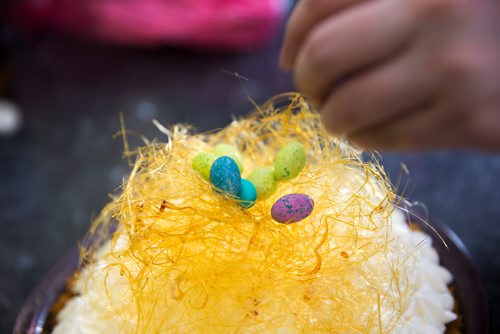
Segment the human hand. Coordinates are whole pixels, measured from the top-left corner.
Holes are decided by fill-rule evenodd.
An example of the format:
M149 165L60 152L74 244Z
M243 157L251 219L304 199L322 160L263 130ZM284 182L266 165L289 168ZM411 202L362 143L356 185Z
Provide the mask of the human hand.
M482 0L335 0L301 0L288 22L281 58L281 65L293 70L296 87L319 106L325 127L334 134L343 134L356 143L367 148L394 150L402 149L411 150L459 147L476 147L500 150L500 28L500 6L493 1Z

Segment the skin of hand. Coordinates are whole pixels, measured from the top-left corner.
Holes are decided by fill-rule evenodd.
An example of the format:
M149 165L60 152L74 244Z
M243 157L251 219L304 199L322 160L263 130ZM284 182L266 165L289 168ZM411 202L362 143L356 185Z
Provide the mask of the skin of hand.
M295 86L319 108L325 127L334 134L345 135L353 142L368 149L395 150L417 150L465 147L492 150L500 150L500 6L492 0L303 0L298 3L288 22L280 60L282 67L293 70Z

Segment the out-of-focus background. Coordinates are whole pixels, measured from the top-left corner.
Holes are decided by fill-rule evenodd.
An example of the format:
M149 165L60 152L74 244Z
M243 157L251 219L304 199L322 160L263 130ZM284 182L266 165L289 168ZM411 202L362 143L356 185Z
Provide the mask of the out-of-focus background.
M123 113L127 128L151 138L165 139L150 121L154 118L166 125L182 122L192 124L202 131L223 127L235 116L242 116L253 109L249 97L259 103L278 93L293 89L290 75L278 70L277 63L287 9L292 4L286 1L263 1L272 7L253 7L254 12L234 7L223 17L201 7L202 16L186 15L181 8L164 8L164 13L149 0L149 7L129 8L135 15L116 7L102 8L100 14L107 24L95 17L90 22L83 17L96 12L70 5L86 1L48 0L0 3L0 108L0 127L0 333L10 332L20 307L30 291L55 260L85 234L92 218L109 199L108 195L118 187L130 168L122 157L122 141L112 137L120 128L119 114ZM467 246L487 288L493 315L492 334L500 331L500 155L458 151L445 151L425 154L383 154L383 163L395 183L402 174L401 163L406 165L411 174L403 180L411 180L404 194L411 200L425 203L434 220L448 224ZM197 1L184 1L194 6Z

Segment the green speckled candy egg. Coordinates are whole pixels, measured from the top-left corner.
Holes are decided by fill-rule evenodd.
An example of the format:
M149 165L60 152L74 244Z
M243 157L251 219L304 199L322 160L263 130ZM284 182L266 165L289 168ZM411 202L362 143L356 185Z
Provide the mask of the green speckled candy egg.
M240 153L236 147L228 144L220 143L221 144L217 144L213 149L212 152L218 156L228 156L232 158L237 164L241 173L243 173L243 161L242 157Z
M213 163L218 156L215 154L208 152L202 152L200 153L199 153L193 158L192 163L192 168L198 172L205 180L210 181L210 170Z
M274 176L274 171L272 167L261 167L254 170L247 178L251 182L252 182L256 189L258 199L261 200L265 199L269 197L276 191L277 187L277 182Z
M274 167L274 175L277 181L293 179L301 172L304 167L306 163L307 158L305 149L303 145L297 142L292 142L283 147L277 154L275 158Z

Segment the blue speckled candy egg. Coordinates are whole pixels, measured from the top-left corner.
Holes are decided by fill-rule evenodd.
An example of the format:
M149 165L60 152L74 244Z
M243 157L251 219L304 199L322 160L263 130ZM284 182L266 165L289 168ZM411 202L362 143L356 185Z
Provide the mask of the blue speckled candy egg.
M273 219L280 223L295 223L300 221L304 219L310 215L313 210L314 206L314 201L310 196L303 194L289 194L282 197L275 202L272 207L271 211L271 215Z
M255 187L252 182L249 181L245 179L241 179L241 183L239 193L238 192L238 197L240 200L239 204L245 208L249 208L253 206L254 205L257 198L257 192Z
M237 196L239 192L241 183L241 178L240 171L236 162L231 158L227 156L223 156L218 158L214 161L210 170L210 182L218 189L224 192Z

